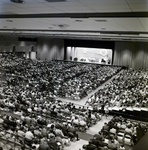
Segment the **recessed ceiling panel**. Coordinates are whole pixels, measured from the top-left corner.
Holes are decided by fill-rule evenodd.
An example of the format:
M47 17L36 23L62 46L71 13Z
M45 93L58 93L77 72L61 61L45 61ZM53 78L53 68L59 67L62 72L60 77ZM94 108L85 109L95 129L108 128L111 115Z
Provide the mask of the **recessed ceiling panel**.
M129 15L137 12L148 12L148 0L58 0L56 1L52 0L48 0L51 2L47 2L47 0L23 0L26 2L23 4L12 3L10 0L0 0L0 15L6 14L8 18L4 19L0 19L0 29L8 30L11 29L19 30L19 32L23 32L20 30L35 30L39 32L44 31L54 31L56 34L60 32L70 34L75 33L81 36L81 31L85 36L85 33L96 34L102 31L102 33L109 32L135 32L138 36L139 31L143 33L148 32L148 18L144 16L138 19L136 15L130 18L128 16L124 16L123 12L128 12L127 14ZM25 18L20 18L16 19L15 16L9 18L7 14L15 14L20 16ZM123 15L122 18L117 17L119 13ZM112 14L105 17L104 16L106 14ZM79 12L81 17L77 16ZM14 21L6 21L11 19ZM26 14L32 14L32 17L29 15ZM41 18L45 16L47 18ZM98 21L100 20L106 20L104 21ZM141 15L145 14L147 13L143 13ZM39 18L34 18L39 16ZM99 16L100 14L103 16ZM112 17L111 15L115 15ZM64 18L61 17L64 16ZM110 16L110 18L107 17Z
M71 7L82 6L86 6L81 3L77 1L74 2L74 1L71 2L63 2L53 3L55 2L51 3L48 3L48 5L55 7Z
M139 20L144 28L145 28L145 29L148 33L148 18L139 18Z
M91 2L94 3L101 5L110 5L114 4L112 5L117 4L126 4L126 0L78 0L81 2L85 4L88 4L88 2L91 6Z
M90 12L94 13L95 11L92 9L87 7L77 6L75 7L55 7L58 9L65 12L66 13L76 13L74 12L81 13L89 13L87 12L91 13Z
M112 18L111 20L116 23L122 26L126 29L128 30L126 31L143 31L144 33L145 30L140 22L137 18Z
M108 13L114 12L112 13L116 12L114 13L118 12L116 13L121 12L131 12L133 11L129 8L126 9L122 8L124 9L118 8L114 9L112 8L104 9L100 8L98 9L93 9L97 12L104 13L108 12L106 13L110 12Z
M146 3L144 4L148 3L148 0L125 0L130 4L134 3L138 3L141 4L139 3L143 4Z

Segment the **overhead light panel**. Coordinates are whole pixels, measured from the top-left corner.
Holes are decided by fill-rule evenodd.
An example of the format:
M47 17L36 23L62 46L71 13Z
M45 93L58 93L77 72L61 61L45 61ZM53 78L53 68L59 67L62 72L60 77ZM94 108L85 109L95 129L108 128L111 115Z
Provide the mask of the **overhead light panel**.
M77 22L83 22L83 20L74 20Z
M97 22L107 22L107 20L94 20Z
M70 27L68 26L70 25L65 24L54 24L52 25L60 28Z
M11 2L18 3L26 3L22 0L10 0Z
M5 20L8 22L13 22L13 20Z
M51 2L66 2L66 0L46 0L44 1Z
M101 28L101 30L106 30L106 28Z

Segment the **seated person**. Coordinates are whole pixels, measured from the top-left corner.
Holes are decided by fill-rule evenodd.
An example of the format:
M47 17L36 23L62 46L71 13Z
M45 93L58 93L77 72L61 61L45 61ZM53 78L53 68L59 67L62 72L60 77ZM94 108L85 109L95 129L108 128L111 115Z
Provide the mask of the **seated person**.
M35 129L34 131L35 132L33 132L36 137L40 138L41 136L41 134L40 129L37 125Z
M131 126L132 125L128 124L125 129L124 136L127 135L129 135L131 138L132 134L132 131Z
M89 145L83 145L83 148L86 150L97 150L97 146L91 143L93 142L89 141L88 144Z
M1 125L4 121L4 120L0 114L0 123Z
M68 133L68 135L72 141L74 137L75 138L76 137L78 141L79 139L78 134L76 132L75 128L71 126L73 125L69 124L68 125L68 129L67 127Z
M114 141L113 139L109 141L108 144L108 149L113 150L117 150L117 146Z
M40 146L38 139L36 139L33 141L32 148L32 149L39 150L39 146ZM44 144L44 146L45 146L45 145ZM41 147L40 148L41 150ZM43 148L42 147L42 149L43 149Z
M104 123L104 125L102 129L102 131L109 131L109 129L110 129L108 124L106 123Z
M50 135L49 139L48 144L50 148L51 149L55 150L59 150L60 148L55 138L55 135L54 134L50 134Z
M95 136L97 140L102 140L104 138L102 132L98 132L100 133L94 135L94 138Z
M55 131L55 127L54 124L52 124L48 131L50 132L48 133L51 133L55 135L56 135Z
M123 144L119 147L119 149L117 150L126 150Z
M50 148L47 142L43 141L45 142L41 142L39 146L38 150L50 150Z
M110 128L108 124L106 123L104 123L104 125L101 131L101 133L102 131L104 136L108 136L108 133Z
M5 116L4 119L2 126L3 124L3 126L6 130L9 129L9 122L10 124L9 116Z
M68 130L67 123L63 123L62 130L62 131L64 135L64 136L68 136Z
M117 132L115 128L111 128L109 132L110 132L110 134L116 135L116 131Z
M98 145L98 148L102 149L101 148L103 147L108 145L109 144L105 143L105 139L103 137L101 140L97 140L99 141Z
M24 127L23 126L21 127L17 130L18 141L19 139L21 141L25 136Z
M25 134L25 141L27 145L31 146L33 141L34 137L33 133L28 129L28 130Z
M94 136L93 139L89 139L91 140L89 141L97 147L99 146L99 142L101 141L97 140Z

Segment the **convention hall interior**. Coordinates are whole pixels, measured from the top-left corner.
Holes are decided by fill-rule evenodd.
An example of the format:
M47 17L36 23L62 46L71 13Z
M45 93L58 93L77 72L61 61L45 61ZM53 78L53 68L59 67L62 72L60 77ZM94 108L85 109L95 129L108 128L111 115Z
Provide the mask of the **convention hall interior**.
M0 150L148 150L148 45L148 0L0 0Z

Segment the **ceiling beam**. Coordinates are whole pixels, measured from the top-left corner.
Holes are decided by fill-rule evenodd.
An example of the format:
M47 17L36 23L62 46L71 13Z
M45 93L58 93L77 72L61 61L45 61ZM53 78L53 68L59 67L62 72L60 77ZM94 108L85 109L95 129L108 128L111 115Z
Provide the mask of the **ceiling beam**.
M136 31L109 31L95 30L56 30L48 29L50 30L44 29L0 29L0 32L7 31L11 31L9 32L14 31L12 32L19 31L27 31L32 32L30 31L35 32L63 32L64 34L64 32L68 33L66 32L73 33L78 33L76 32L81 33L98 33L102 34L100 33L105 34L120 34L118 35L122 34L131 35L148 34L148 32Z
M41 14L0 14L0 18L124 18L133 17L131 18L136 17L148 17L148 12L116 12L114 13L63 13L47 14L49 13Z

